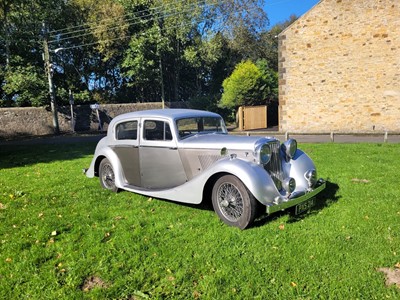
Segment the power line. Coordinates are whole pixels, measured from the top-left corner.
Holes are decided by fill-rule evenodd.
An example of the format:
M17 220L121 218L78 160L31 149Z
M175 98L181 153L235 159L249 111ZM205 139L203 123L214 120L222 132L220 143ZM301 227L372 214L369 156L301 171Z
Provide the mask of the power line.
M137 34L134 34L122 37L119 37L111 39L99 40L97 41L84 44L71 46L67 47L63 47L63 50L69 50L78 48L82 48L95 45L102 43L115 41L127 38L132 38L132 37L140 35L140 33L135 33ZM163 30L168 30L178 28L182 28L187 25L191 25L192 21L187 21L189 22L185 22L178 25L168 26L163 28ZM222 20L226 16L222 16L224 15L213 18L212 20L218 21ZM202 20L203 22L209 20L211 20L211 18L203 18ZM246 12L250 12L254 10L257 10L259 8L254 8L249 10Z
M92 24L97 24L97 22L86 22L86 23L79 25L64 28L50 31L51 36L64 35L84 31L88 29ZM127 17L131 17L127 20L133 20L134 18L151 16L155 14L151 12L148 11L160 11L156 13L158 13L162 11L166 8L171 7L171 5L164 4L157 7L152 7L142 10L135 12L131 12L127 13L122 16L123 18ZM176 8L180 2L187 1L185 0L178 0L174 2ZM205 0L200 0L195 3L192 4L198 4L202 3L203 1L206 5ZM111 20L115 19L115 17L112 17L108 18L102 20L104 21ZM137 14L142 14L140 13L148 13L145 15L139 15ZM83 28L81 27L87 27L83 29L81 29L75 30L75 29L79 28ZM66 34L62 32L67 31ZM96 26L92 28L96 28L98 26ZM74 30L74 31L70 31L70 30ZM101 26L103 25L98 25Z
M182 11L176 11L175 8L171 8L167 13L162 15L159 12L157 17L146 19L145 20L141 19L135 18L133 22L129 22L125 24L118 25L106 28L108 27L105 24L94 27L94 29L104 27L108 30L112 29L128 27L134 25L138 24L140 23L145 24L152 21L160 20L160 19L178 15L191 12L197 9L198 7L193 6L193 4L189 7ZM49 43L59 42L74 39L85 36L92 35L92 32L85 32L85 33L57 39L50 40ZM70 34L80 32L87 31L87 29L84 29L80 30L76 30L78 31L67 33ZM211 5L217 5L215 4L217 3L213 4ZM168 12L172 12L170 13L168 15ZM198 3L201 1L197 2ZM151 15L146 15L149 16Z

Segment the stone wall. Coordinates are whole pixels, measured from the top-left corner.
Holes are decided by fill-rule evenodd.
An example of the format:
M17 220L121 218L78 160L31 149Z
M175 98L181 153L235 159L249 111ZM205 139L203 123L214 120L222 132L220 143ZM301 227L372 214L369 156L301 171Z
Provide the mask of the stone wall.
M400 0L323 0L279 35L280 52L279 57L279 84L280 100L279 123L280 131L299 132L345 132L352 133L381 131L400 132Z
M52 114L49 108L43 107L34 108L31 107L27 108L0 108L0 139L9 139L26 136L37 136L50 135L54 133ZM74 106L75 128L75 132L97 132L100 130L106 131L108 127L109 122L116 116L123 113L140 110L161 108L161 103L133 103L131 104L108 104L100 105L99 113L101 123L99 124L97 114L91 109L89 105L80 105ZM71 113L70 106L58 107L58 114L59 126L61 133L68 133L72 132L71 119ZM179 107L185 107L184 102L178 103L168 103L167 106L172 108Z

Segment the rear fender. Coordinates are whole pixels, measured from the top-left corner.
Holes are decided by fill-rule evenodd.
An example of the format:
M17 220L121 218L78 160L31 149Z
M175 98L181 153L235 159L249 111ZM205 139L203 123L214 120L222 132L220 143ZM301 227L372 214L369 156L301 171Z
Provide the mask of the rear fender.
M98 151L96 150L94 157L89 168L86 172L86 176L90 178L97 176L99 176L99 172L98 168L102 159L107 158L112 165L114 171L115 177L115 185L119 188L123 188L125 182L123 170L119 159L115 152L109 147L105 147Z

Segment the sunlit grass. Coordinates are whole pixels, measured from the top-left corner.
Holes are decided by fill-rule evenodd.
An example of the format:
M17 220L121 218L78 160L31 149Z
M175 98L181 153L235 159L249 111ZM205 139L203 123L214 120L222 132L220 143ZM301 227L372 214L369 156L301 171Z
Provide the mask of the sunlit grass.
M386 287L384 274L376 271L380 267L394 267L400 260L400 206L398 166L399 145L359 144L306 144L300 145L314 160L318 168L319 175L329 180L328 188L321 199L318 207L309 214L300 218L284 213L262 218L251 228L244 231L224 225L211 210L152 199L126 192L115 194L101 189L98 180L85 178L81 170L89 165L95 144L69 145L0 146L0 299L36 299L54 298L61 299L146 299L315 299L319 298L342 299L399 299L400 290L394 286Z

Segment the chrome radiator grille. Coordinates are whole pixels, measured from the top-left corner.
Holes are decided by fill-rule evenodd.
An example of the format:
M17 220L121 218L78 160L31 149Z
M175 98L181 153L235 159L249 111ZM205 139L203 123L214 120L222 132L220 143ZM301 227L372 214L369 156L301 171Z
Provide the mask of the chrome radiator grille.
M280 145L279 141L275 141L275 142L268 143L271 149L271 158L268 164L265 165L265 168L270 174L274 180L276 185L277 185L277 188L283 180L283 173L281 161L280 156Z

